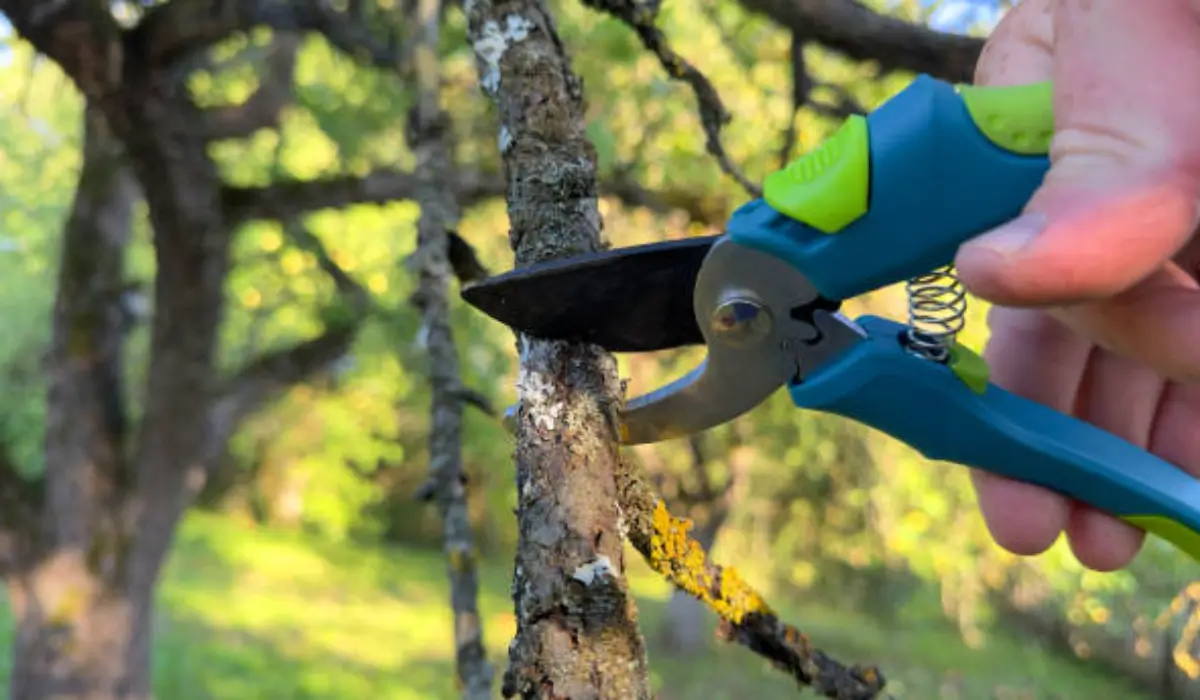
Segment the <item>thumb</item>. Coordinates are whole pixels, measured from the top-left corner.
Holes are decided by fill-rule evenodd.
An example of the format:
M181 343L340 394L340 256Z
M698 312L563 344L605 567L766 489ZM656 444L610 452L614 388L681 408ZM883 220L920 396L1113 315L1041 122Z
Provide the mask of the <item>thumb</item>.
M1050 150L1051 167L1023 216L962 246L956 261L963 282L977 295L1004 305L1062 304L1111 296L1132 286L1165 263L1185 244L1197 222L1197 197L1200 192L1200 102L1188 97L1200 81L1200 17L1191 0L1158 0L1152 3L1114 2L1056 2L1053 8L1052 76L1055 87L1055 133ZM1004 82L1003 70L991 70L994 82ZM989 75L981 61L980 74L986 83Z

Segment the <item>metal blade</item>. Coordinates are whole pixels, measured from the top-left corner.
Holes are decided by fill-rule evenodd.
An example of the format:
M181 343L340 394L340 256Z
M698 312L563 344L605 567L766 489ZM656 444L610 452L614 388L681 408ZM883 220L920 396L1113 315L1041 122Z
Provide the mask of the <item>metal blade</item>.
M719 235L622 248L524 267L463 287L462 296L468 303L509 327L535 337L596 344L612 352L646 352L704 343L694 315L693 294L696 278L704 259Z

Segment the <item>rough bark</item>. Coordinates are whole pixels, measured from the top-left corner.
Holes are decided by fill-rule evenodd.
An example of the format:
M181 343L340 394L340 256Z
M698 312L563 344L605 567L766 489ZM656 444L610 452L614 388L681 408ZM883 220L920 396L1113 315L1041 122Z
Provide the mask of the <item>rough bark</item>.
M412 301L421 314L423 343L428 358L431 389L429 441L430 498L437 503L443 523L443 541L449 579L458 683L466 700L490 700L494 671L487 660L479 611L475 543L468 512L467 479L462 460L463 404L458 349L450 320L449 289L455 271L451 263L451 235L461 216L453 187L454 173L450 146L450 115L441 108L440 93L441 74L438 56L441 0L416 0L415 35L412 47L417 84L417 101L409 117L408 136L417 161L416 199L422 211L418 223L418 243L411 262L418 276L418 287Z
M623 397L613 357L598 348L520 337L515 453L519 535L513 591L518 627L502 689L507 697L584 700L606 698L633 700L650 697L644 644L637 626L636 607L626 584L615 477L620 464L613 412ZM477 1L467 3L468 36L475 53L481 88L496 106L499 117L499 139L506 175L510 238L518 266L600 249L602 222L598 211L595 154L585 135L583 92L546 6L541 0Z

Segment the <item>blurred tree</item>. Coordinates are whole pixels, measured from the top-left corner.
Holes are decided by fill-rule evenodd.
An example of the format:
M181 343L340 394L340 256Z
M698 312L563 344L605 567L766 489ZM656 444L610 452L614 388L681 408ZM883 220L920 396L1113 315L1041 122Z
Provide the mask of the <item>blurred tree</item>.
M0 7L23 37L59 64L85 98L85 143L73 210L65 225L53 333L47 358L48 391L44 476L30 483L7 461L5 494L21 494L25 507L6 519L8 541L16 542L6 573L18 622L10 697L16 699L54 697L125 698L149 696L154 587L180 518L241 420L296 383L327 369L347 353L368 310L366 291L335 262L298 217L310 210L362 201L382 202L412 195L411 176L393 171L313 182L282 178L260 187L225 184L209 151L214 140L248 136L276 124L290 90L297 37L280 33L260 46L260 88L241 103L201 109L183 83L206 49L234 34L266 24L283 30L320 31L368 62L392 66L399 60L386 40L315 2L283 6L250 3L227 13L203 1L157 5L130 18L131 8L98 2L5 2ZM331 278L334 290L322 314L324 330L296 344L253 358L229 377L221 378L216 357L234 231L252 219L281 219L291 242ZM122 265L138 198L146 199L156 262L148 367L139 425L134 429L124 402L122 358L132 300Z

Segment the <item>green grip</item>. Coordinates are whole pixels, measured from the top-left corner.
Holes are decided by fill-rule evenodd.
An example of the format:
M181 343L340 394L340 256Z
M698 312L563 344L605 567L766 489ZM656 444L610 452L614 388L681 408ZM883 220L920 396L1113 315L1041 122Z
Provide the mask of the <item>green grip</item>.
M1011 152L1024 155L1047 155L1054 130L1053 97L1052 81L1043 81L1035 83L1010 86L959 86L959 92L972 119L984 135L994 144Z

